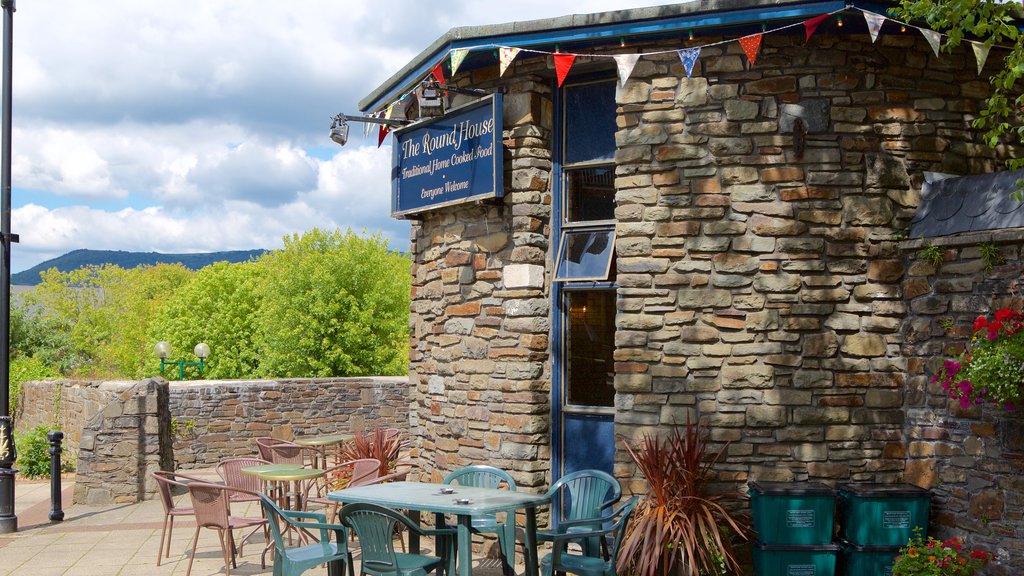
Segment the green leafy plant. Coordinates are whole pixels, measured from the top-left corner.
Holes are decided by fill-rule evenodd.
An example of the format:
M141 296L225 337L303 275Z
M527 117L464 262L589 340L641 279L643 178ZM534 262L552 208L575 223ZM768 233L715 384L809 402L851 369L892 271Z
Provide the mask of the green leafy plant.
M994 266L1004 264L1005 262L1005 258L994 242L987 242L979 244L979 250L981 258L985 265L985 269L986 273L991 272Z
M989 562L992 556L986 552L966 547L964 538L952 538L942 541L930 537L924 538L919 527L906 546L901 549L892 568L892 576L970 576Z
M60 376L54 369L46 365L40 360L34 357L20 356L11 358L9 370L9 380L11 385L9 401L10 415L18 416L19 402L22 384L26 382L43 380Z
M931 264L937 268L943 263L944 257L944 251L937 246L931 244L927 244L917 252L918 259Z
M190 438L194 437L196 421L193 419L182 419L172 418L170 423L171 433L172 437Z
M46 435L53 429L60 429L56 426L51 428L45 425L38 425L26 433L16 436L17 461L16 466L22 476L32 479L50 476L50 467L49 442ZM73 470L73 465L69 462L62 462L62 471L68 471Z
M890 238L894 241L900 241L908 239L910 230L908 226L903 226L895 229Z
M944 331L948 331L952 329L955 324L953 319L949 317L945 317L938 321L940 327L942 327Z
M649 490L637 507L624 539L619 558L619 570L643 576L654 576L659 573L692 576L722 574L722 568L728 573L740 573L741 569L734 553L733 542L738 539L748 540L751 532L749 516L739 511L745 496L737 491L727 491L710 487L714 477L713 467L723 452L710 453L706 435L699 425L687 422L685 427L675 426L663 440L646 434L635 446L625 440L625 447L649 486Z
M965 407L990 401L1012 410L1024 400L1024 315L1018 310L1003 308L996 311L991 321L985 316L979 316L974 323L974 335L965 350L957 358L945 361L943 367L933 380L939 382L950 397L959 401L961 406Z

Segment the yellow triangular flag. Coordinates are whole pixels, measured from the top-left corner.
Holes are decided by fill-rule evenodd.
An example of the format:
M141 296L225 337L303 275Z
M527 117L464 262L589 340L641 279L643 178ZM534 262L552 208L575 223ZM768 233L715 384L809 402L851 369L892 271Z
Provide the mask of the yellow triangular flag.
M977 61L978 73L980 75L989 54L990 48L989 44L978 42L970 41Z

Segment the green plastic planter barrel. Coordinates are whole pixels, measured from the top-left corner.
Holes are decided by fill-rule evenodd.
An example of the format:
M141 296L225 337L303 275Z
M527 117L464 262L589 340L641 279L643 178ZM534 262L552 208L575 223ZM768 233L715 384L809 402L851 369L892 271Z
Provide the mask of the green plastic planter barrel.
M829 544L832 540L835 503L835 492L831 487L819 482L755 482L749 483L749 490L753 519L759 542L769 545L812 545Z
M844 576L891 576L893 564L901 548L897 546L859 546L845 541L841 543L843 555L842 565L845 569Z
M905 546L916 528L927 530L931 491L908 484L865 484L843 484L839 489L839 506L840 524L845 540L857 546Z
M835 576L836 562L839 546L832 544L826 544L807 546L777 545L770 545L756 542L753 549L753 557L756 576Z

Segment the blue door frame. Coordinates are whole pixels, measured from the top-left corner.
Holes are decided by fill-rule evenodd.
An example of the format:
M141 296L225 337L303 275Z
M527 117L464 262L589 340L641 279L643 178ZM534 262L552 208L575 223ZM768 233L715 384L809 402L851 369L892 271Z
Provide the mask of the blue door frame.
M591 408L566 405L566 332L568 316L566 293L571 291L594 290L614 290L617 286L612 282L552 282L551 296L552 320L552 377L551 410L552 481L572 472L583 469L597 469L613 474L615 449L614 434L614 408ZM561 89L554 87L554 125L552 145L552 167L553 189L551 238L557 259L558 244L563 230L563 172L562 165L563 143L563 98Z

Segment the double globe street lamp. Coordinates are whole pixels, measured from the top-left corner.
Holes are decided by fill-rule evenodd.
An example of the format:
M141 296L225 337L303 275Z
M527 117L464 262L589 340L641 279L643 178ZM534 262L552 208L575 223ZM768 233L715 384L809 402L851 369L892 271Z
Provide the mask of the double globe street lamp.
M205 359L209 357L210 353L210 347L205 343L200 343L195 346L193 352L199 358L199 362L191 361L168 361L167 358L172 354L172 347L170 343L166 341L160 341L155 346L154 351L161 361L160 369L162 373L167 365L177 365L179 373L179 380L184 380L184 370L185 366L198 366L201 374L203 372Z

